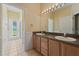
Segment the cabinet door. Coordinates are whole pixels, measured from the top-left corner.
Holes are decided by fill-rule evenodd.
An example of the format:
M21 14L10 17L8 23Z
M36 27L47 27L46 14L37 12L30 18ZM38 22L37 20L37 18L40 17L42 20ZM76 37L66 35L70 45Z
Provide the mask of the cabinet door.
M48 49L48 47L47 38L41 38L41 48Z
M39 53L41 49L40 46L40 36L36 36L35 40L36 38L36 49Z
M42 36L41 41L41 53L46 56L48 55L48 39L47 38L43 38Z
M49 41L49 56L59 56L59 42L58 41L50 40Z
M67 56L79 56L79 47L78 47L71 45L63 43L61 43L62 51L62 55Z
M41 48L41 52L44 56L48 56L48 50L47 49Z
M35 50L36 46L36 35L34 33L32 39L33 37L33 47Z

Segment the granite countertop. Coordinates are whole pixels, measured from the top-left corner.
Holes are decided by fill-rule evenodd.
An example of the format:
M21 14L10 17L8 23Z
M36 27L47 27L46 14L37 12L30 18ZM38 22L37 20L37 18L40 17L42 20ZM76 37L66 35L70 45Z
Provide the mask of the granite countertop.
M75 41L69 41L59 40L54 37L57 35L43 35L39 34L41 35L37 34L36 35L46 38L53 40L55 40L61 42L68 44L75 45L75 46L79 46L79 39L78 39Z

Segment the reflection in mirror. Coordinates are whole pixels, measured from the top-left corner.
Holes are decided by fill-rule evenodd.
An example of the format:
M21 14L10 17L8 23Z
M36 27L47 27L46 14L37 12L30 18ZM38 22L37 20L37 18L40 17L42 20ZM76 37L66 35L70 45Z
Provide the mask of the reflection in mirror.
M73 22L72 15L71 11L72 13L71 9L71 5L61 8L58 10L54 12L49 13L48 24L48 32L53 32L64 33L68 33L72 34L73 32Z
M74 20L73 18L74 22L74 26L73 29L74 27L74 32L75 34L79 34L79 13L78 13L74 15Z
M68 5L58 9L56 11L49 13L48 22L48 32L53 32L64 33L75 34L79 34L79 6L78 8L79 4L70 4L72 5Z
M53 19L49 18L48 19L48 32L53 32Z

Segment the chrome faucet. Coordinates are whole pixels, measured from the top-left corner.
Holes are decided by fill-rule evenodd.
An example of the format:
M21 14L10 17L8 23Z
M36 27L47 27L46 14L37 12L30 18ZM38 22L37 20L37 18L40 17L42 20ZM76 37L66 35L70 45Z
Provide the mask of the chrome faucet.
M64 38L66 35L66 33L64 33Z

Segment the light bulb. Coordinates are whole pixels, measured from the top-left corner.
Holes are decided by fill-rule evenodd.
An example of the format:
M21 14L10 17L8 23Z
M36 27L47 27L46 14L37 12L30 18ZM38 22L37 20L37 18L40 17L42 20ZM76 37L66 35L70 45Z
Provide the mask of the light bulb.
M49 7L49 11L51 8L52 7Z
M43 13L42 11L41 13Z
M53 7L52 10L53 11L54 11Z
M54 5L52 5L52 8L54 8Z
M45 13L47 11L45 10L42 12Z

